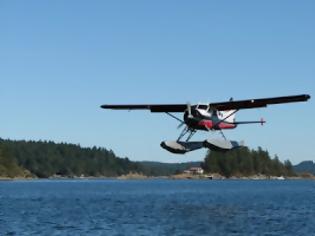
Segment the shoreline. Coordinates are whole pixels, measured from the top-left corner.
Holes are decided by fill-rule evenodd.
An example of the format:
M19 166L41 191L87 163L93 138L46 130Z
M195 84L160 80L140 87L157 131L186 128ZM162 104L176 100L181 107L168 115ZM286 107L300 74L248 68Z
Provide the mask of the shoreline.
M130 174L128 175L124 175L116 177L107 177L103 176L99 177L90 176L86 177L80 177L76 176L72 177L66 176L54 176L46 178L30 177L12 177L14 178L6 177L0 177L0 182L9 181L19 181L50 180L82 180L162 180L160 179L169 180L210 180L208 181L215 180L252 180L272 180L270 181L276 180L280 181L287 180L315 180L315 176L295 176L289 177L279 176L281 177L275 176L254 175L252 176L232 176L228 178L217 174L207 175L193 175L183 174L168 176L146 176L138 174Z

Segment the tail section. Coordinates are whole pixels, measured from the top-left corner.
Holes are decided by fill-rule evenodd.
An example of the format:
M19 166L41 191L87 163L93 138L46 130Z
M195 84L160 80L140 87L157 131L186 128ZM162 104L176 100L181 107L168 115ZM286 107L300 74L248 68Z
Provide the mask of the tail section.
M259 124L264 125L266 122L262 117L260 121L245 121L235 122L233 123L237 125L248 124Z

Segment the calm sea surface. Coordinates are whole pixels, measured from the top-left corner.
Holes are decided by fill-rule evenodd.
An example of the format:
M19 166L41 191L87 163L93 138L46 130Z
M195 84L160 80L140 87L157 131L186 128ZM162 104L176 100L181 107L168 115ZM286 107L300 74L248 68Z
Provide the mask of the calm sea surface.
M234 180L222 181L150 180L141 181L101 180L86 180L52 181L28 181L0 182L0 235L165 235L315 235L315 181L238 181Z

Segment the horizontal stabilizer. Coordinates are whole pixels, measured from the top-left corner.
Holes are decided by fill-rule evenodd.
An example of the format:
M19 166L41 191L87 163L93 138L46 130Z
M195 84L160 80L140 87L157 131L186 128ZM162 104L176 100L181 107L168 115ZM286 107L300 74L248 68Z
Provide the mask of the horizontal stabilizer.
M237 125L250 124L259 124L264 125L266 122L262 117L260 121L242 121L234 122L233 124Z

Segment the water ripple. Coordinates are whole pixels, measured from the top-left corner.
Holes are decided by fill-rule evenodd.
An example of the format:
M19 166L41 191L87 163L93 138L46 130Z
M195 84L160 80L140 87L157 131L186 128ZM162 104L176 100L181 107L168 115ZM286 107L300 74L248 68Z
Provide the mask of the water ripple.
M315 203L314 199L315 189L314 182L310 181L170 181L166 180L132 181L105 181L50 181L10 182L0 183L0 235L165 235L314 235L315 229Z

